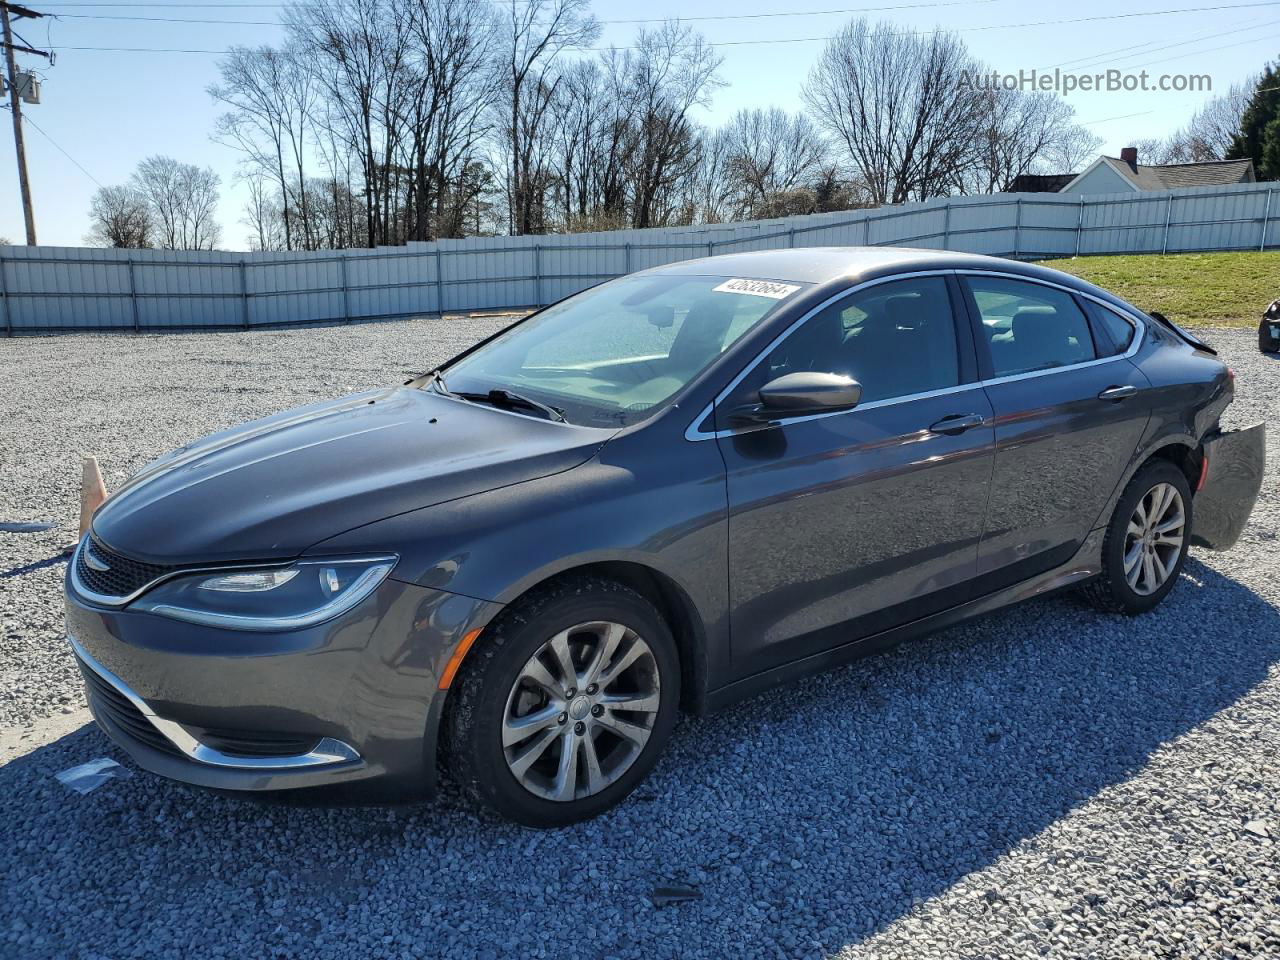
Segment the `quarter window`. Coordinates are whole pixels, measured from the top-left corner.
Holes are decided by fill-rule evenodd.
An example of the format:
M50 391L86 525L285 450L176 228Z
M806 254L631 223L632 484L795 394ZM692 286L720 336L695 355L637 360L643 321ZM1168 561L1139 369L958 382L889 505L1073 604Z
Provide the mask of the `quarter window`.
M980 314L982 338L988 343L995 377L1005 376L1071 365L1097 359L1088 322L1072 296L1065 291L1043 285L997 277L967 276L966 281Z
M1134 326L1115 312L1093 301L1086 300L1085 304L1095 325L1095 331L1099 333L1098 343L1099 351L1108 355L1118 355L1127 351L1136 333Z
M847 297L810 318L755 367L740 389L741 402L750 402L749 396L770 380L794 372L824 372L849 376L861 383L863 403L956 386L960 383L956 330L945 280L941 277L918 277L876 285Z

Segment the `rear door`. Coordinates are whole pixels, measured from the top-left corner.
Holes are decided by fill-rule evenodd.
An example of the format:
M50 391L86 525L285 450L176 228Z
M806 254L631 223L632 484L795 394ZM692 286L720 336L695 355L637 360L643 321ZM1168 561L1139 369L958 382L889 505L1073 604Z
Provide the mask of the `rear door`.
M867 286L819 310L768 351L716 405L718 440L727 467L729 580L735 673L746 675L887 629L966 599L972 587L993 459L992 411L977 376L972 340L954 277L926 275ZM863 401L852 410L783 420L771 426L735 429L724 414L740 404L757 401L760 386L776 377L803 370L851 375L863 385Z
M969 306L985 385L994 413L995 459L990 502L978 562L991 590L1066 563L1094 527L1107 521L1102 512L1134 455L1151 413L1150 384L1128 357L1141 331L1130 319L1062 287L1005 275L975 272L961 275ZM1105 310L1090 321L1094 310Z

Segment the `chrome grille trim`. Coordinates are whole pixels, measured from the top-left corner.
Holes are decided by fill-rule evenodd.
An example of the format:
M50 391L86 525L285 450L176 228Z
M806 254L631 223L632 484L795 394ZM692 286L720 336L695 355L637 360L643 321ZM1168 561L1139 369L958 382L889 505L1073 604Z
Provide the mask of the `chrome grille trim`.
M181 572L180 568L143 563L117 554L93 540L91 533L87 533L81 540L70 563L71 580L77 594L95 604L106 606L123 606L154 585ZM104 555L109 568L111 560L128 563L140 568L149 568L154 573L124 594L105 593L89 584L83 570L93 570L88 561L90 556L101 562Z

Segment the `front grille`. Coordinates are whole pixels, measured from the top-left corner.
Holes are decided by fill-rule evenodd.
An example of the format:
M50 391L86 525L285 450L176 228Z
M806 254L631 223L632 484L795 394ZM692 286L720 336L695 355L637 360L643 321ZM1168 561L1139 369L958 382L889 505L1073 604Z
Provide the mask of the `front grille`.
M93 670L81 663L81 671L85 678L87 691L92 701L91 705L123 733L153 749L173 755L181 755L177 748L152 725L133 703Z
M143 563L114 552L90 536L76 558L76 574L82 584L95 593L114 598L127 597L158 579L175 571L178 567ZM97 570L87 562L90 556L107 570Z
M279 734L268 734L215 728L192 731L203 744L226 754L245 757L287 757L303 755L311 751L318 743L318 737L302 737Z

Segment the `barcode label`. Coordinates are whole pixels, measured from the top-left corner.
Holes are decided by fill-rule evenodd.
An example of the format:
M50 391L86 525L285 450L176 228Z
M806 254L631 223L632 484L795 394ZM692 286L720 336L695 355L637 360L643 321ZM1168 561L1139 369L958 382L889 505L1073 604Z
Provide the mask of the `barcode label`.
M742 294L764 297L777 300L781 300L800 289L801 286L771 281L741 278L737 278L728 280L713 288L714 292L720 292Z

